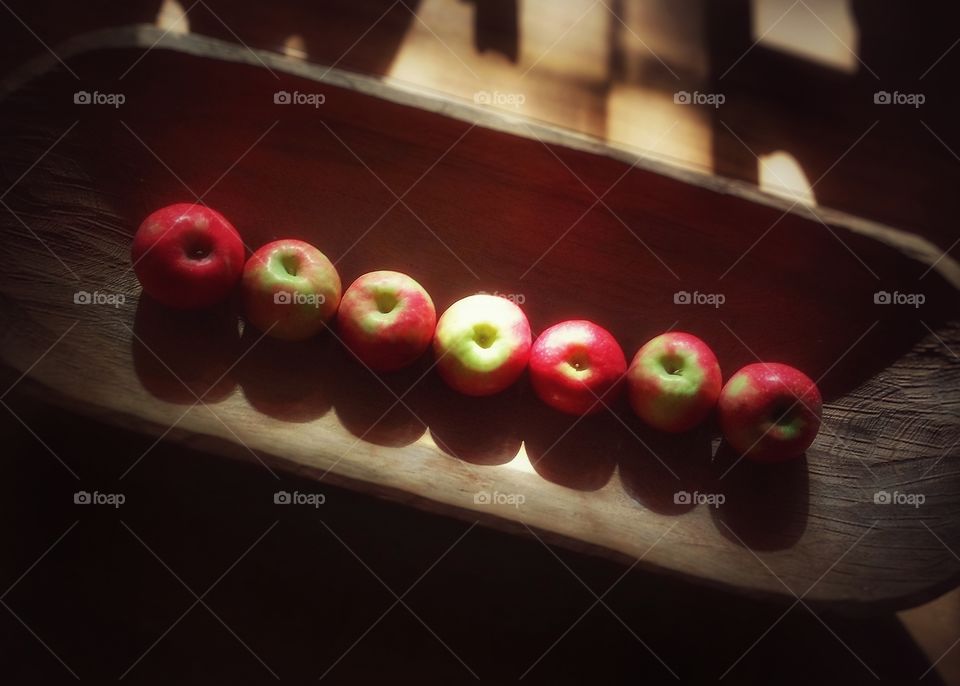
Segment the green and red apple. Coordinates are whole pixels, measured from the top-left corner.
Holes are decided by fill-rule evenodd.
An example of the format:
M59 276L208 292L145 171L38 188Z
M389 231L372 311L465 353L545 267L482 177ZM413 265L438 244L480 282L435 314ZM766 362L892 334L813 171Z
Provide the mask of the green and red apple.
M341 280L335 267L323 253L307 242L295 239L282 239L264 245L251 256L244 268L241 285L245 317L251 325L275 338L291 341L305 340L317 334L335 314L341 298Z
M786 364L761 362L745 366L730 378L722 390L718 404L719 419L724 437L733 449L746 458L760 462L778 462L798 457L811 445L817 434L821 423L822 399L815 382L802 372Z
M439 374L448 385L462 393L474 396L492 395L505 389L516 381L526 367L530 355L531 333L527 317L517 305L504 298L486 294L476 294L457 301L444 312L438 321L433 343Z
M627 374L630 404L636 414L645 422L654 428L668 432L684 432L701 423L715 406L720 395L722 384L721 370L716 356L704 341L688 333L668 332L655 337L642 346L633 359Z
M393 371L409 365L422 355L431 344L437 322L436 311L431 297L419 283L408 275L393 271L375 271L361 276L348 287L341 299L337 316L338 329L344 342L359 360L374 371Z
M614 402L622 389L622 379L627 367L624 353L614 337L605 329L592 322L584 320L572 320L559 323L546 329L537 339L533 346L530 357L530 371L532 387L540 399L552 407L565 413L580 415L599 412L606 404Z

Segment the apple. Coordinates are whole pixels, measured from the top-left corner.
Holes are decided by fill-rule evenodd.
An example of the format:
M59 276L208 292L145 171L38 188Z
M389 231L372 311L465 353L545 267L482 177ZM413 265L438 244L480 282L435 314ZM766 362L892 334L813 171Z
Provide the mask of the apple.
M535 392L547 405L566 413L580 415L598 412L607 404L614 401L622 389L622 380L627 368L625 356L619 344L607 330L587 320L570 320L549 327L538 337L531 350L530 361L531 382Z
M722 387L721 371L715 354L705 342L693 335L681 332L668 332L655 337L642 346L634 357L627 373L628 397L634 412L645 422L654 428L668 432L682 432L693 428L704 420L717 403Z
M325 255L309 243L295 239L282 239L267 244L255 251L244 267L241 285L244 311L247 321L258 329L275 338L291 341L304 340L317 334L336 312L341 296L341 280L335 267Z
M151 213L141 224L134 237L131 252L133 269L146 294L166 306L181 309L198 309L212 306L224 300L241 277L245 253L244 245L236 229L218 212L198 204L181 203L168 206Z
M365 365L378 372L394 371L413 363L430 346L437 323L435 307L428 293L416 280L405 274L393 271L375 271L363 275L354 281L343 294L337 315L337 325L344 343Z
M787 364L759 362L745 366L730 378L721 392L718 404L719 419L724 437L733 449L745 457L760 462L779 462L800 456L810 446L818 432L821 423L822 399L816 384L805 374Z
M477 294L458 300L445 311L438 321L433 343L439 375L448 385L466 395L483 396L495 394L505 389L517 380L527 365L531 346L531 331L525 314L516 304L504 298L486 294Z

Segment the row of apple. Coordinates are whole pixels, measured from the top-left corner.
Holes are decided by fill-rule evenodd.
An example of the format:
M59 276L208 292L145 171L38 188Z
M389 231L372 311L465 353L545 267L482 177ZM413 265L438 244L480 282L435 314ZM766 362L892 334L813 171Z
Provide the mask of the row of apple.
M476 294L454 302L438 319L430 294L411 276L392 271L377 271L359 276L343 293L339 273L327 257L314 246L296 239L277 240L261 247L245 260L245 247L236 229L219 213L202 205L178 204L159 209L143 220L131 246L134 270L146 294L169 307L187 309L210 307L226 299L239 283L245 319L264 334L292 342L312 337L334 319L340 339L364 365L377 372L391 372L415 362L432 344L438 373L451 388L471 396L492 395L509 387L528 368L533 390L545 403L562 412L579 415L600 411L626 389L632 410L649 425L665 432L684 432L703 422L716 407L725 440L742 455L760 461L780 461L801 455L812 442L820 426L821 398L815 383L798 369L777 362L746 365L723 384L717 357L705 342L688 333L672 332L659 335L641 347L628 366L622 348L609 332L588 320L565 321L547 328L534 341L527 317L516 303L496 295Z

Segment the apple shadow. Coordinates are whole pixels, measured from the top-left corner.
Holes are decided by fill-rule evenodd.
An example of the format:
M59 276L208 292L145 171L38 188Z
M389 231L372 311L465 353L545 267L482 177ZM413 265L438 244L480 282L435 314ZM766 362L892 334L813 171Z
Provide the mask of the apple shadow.
M580 418L553 410L533 397L522 418L526 451L533 469L545 480L570 488L583 491L597 491L608 483L622 454L633 439L621 423L608 411Z
M336 339L324 352L324 364L328 366L331 398L335 413L343 427L363 441L383 446L399 447L411 444L421 437L427 428L413 407L411 396L421 378L428 373L430 362L427 356L422 357L409 367L391 373L377 374L365 366Z
M660 514L679 515L693 510L697 505L692 499L684 496L698 492L705 493L711 470L712 443L715 432L710 421L686 433L671 434L655 430L642 424L639 420L629 420L636 434L637 449L620 459L619 466L621 482L628 495L644 507Z
M809 511L810 489L806 455L782 463L764 464L740 458L726 442L722 440L713 463L713 474L705 487L712 493L723 494L724 502L710 511L719 532L730 540L754 550L771 551L787 549L796 544L806 530Z
M325 333L305 342L292 343L264 336L252 326L246 324L240 339L243 357L237 368L237 375L246 400L256 410L274 418L295 423L307 422L324 416L331 408L331 380L326 363L332 346L331 337Z
M460 394L448 387L437 374L431 373L412 393L411 405L428 425L432 439L443 452L464 461L479 465L498 465L510 462L518 453L521 443L519 427L528 388L525 377L501 393L485 397L471 397Z
M131 345L134 370L143 388L162 401L180 404L193 404L200 398L206 403L221 402L232 393L236 384L235 370L231 368L238 355L239 333L237 316L231 303L218 307L201 311L179 311L168 308L142 294L139 299L135 315Z

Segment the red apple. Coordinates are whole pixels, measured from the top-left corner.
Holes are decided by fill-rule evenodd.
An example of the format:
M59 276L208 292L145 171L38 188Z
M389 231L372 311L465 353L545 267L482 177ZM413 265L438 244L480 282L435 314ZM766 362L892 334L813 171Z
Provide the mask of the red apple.
M337 323L343 341L361 361L375 371L393 371L409 365L424 353L431 343L437 321L435 307L427 291L410 276L394 271L377 271L365 274L353 282L343 294L337 316Z
M747 365L731 377L721 391L718 406L720 423L724 437L733 449L748 458L760 462L779 462L800 456L810 446L818 432L821 423L822 399L816 384L807 376L798 370L785 364L761 362Z
M527 318L519 307L505 298L484 294L477 294L461 299L449 307L438 320L434 340L434 350L437 357L437 368L440 375L449 386L465 394L475 396L491 395L507 388L521 375L529 359L531 343L531 333Z
M586 320L572 320L559 323L547 329L538 337L531 350L530 371L533 389L544 402L554 408L570 414L579 415L597 412L615 400L622 389L622 379L627 367L623 351L613 336L600 326Z
M203 205L183 203L168 206L153 212L143 221L134 237L131 254L134 271L144 290L150 297L167 306L180 309L194 309L208 307L224 300L239 280L242 272L245 251L243 243L235 228L219 213Z
M325 255L309 243L295 239L282 239L263 245L251 256L243 270L242 289L244 310L247 321L260 330L276 338L292 341L304 340L318 333L336 312L341 296L341 282L337 270Z
M653 428L669 432L681 432L691 429L703 421L716 404L721 391L722 379L717 358L704 341L688 333L670 332L659 335L648 342L636 353L627 374L630 404L637 415Z

